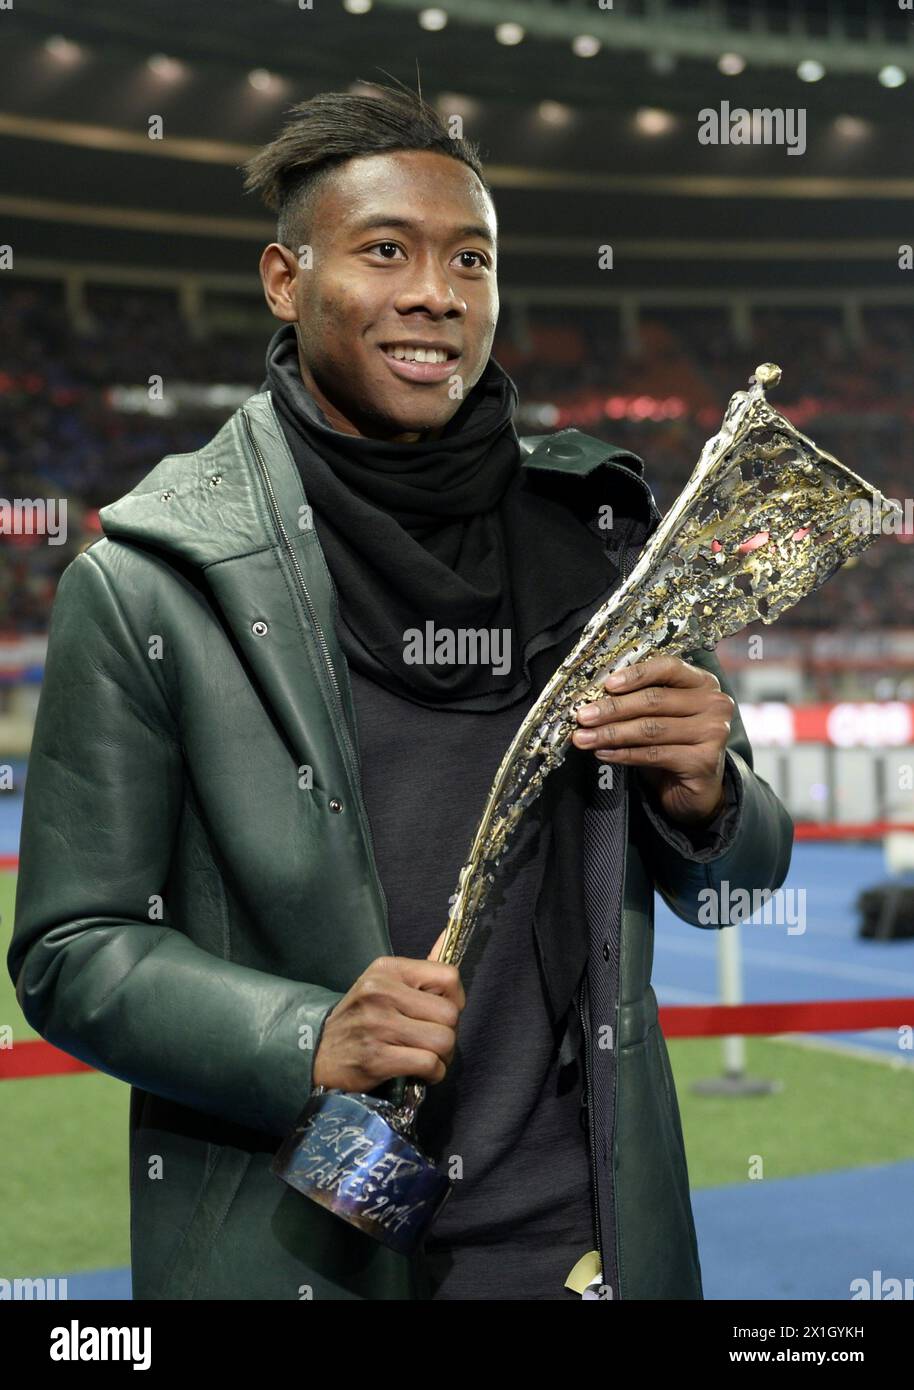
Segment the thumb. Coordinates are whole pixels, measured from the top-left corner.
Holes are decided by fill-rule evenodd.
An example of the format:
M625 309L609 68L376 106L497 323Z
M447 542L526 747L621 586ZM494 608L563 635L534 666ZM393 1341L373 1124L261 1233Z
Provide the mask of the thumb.
M445 937L447 933L447 927L445 927L440 934L426 959L433 960L437 960L441 949L443 946Z

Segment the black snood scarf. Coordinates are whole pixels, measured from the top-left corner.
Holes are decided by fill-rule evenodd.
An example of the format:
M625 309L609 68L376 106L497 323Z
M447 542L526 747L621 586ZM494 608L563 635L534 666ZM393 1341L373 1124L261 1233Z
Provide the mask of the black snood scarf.
M267 350L265 382L297 466L339 602L338 636L347 659L359 671L397 695L430 707L481 712L507 707L532 691L531 657L582 627L598 599L608 593L614 575L599 538L562 503L526 485L513 415L518 400L515 384L493 358L437 439L403 444L348 434L332 428L301 379L294 324L286 324L275 333ZM489 646L455 645L452 653L437 641L440 634L490 633Z

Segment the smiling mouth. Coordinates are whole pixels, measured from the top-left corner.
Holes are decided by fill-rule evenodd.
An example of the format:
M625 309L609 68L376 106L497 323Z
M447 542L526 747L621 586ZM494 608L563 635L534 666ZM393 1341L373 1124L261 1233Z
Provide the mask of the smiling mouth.
M379 349L392 373L399 379L414 382L442 382L453 374L461 355L457 349L437 349L379 345Z
M385 354L395 360L402 361L426 363L441 363L455 360L460 355L457 349L424 348L420 346L382 345L381 349Z

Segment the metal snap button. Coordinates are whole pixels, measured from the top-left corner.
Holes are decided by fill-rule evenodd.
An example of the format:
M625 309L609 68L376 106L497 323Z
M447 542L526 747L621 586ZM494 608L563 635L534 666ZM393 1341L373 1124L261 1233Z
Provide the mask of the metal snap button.
M343 805L341 801L335 798L334 798L329 801L329 809L335 813L341 813L343 809Z
M604 960L608 961L610 956L610 950L608 942L604 941L603 946L603 956Z
M577 457L583 452L581 446L574 441L560 438L547 443L545 451L550 457L561 459L573 459Z
M255 636L262 636L267 634L268 630L268 624L262 620L256 620L252 625L252 631Z
M222 481L222 475L217 474L210 477L209 481L210 485L214 487L219 485Z
M174 490L165 490L161 495L161 500L166 501L170 500L174 495Z

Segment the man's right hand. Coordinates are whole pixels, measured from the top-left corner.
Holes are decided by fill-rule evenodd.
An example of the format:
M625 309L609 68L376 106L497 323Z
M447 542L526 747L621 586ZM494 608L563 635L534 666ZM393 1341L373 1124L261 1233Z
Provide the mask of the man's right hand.
M395 1077L412 1077L433 1085L443 1079L455 1051L457 1026L466 998L457 967L436 961L445 933L445 928L425 960L397 957L380 957L373 961L328 1015L314 1062L313 1085L364 1093Z

